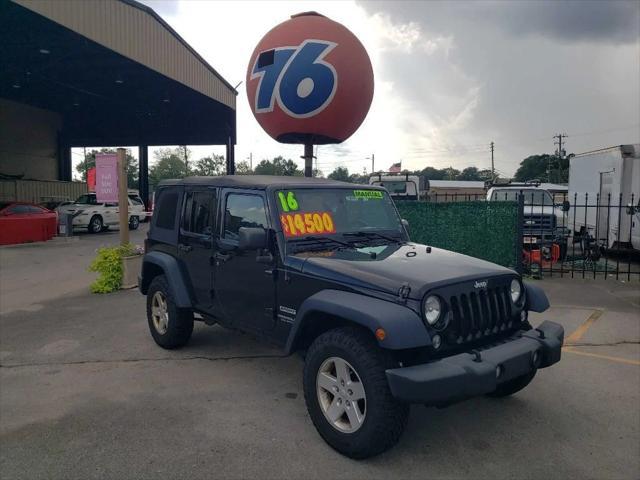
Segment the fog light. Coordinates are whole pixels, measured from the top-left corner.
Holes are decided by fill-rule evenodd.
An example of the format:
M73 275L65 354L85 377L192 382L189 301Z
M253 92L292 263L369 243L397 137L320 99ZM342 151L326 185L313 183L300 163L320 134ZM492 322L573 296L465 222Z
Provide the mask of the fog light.
M432 339L432 344L434 349L439 349L441 345L442 341L440 335L434 335Z
M503 367L500 365L496 367L496 378L500 378L503 372Z

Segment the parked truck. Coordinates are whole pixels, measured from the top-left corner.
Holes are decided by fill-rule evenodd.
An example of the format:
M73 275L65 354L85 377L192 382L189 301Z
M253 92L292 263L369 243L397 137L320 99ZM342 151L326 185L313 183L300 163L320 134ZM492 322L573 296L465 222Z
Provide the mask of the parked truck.
M386 188L390 195L395 201L402 200L418 200L425 195L429 188L429 182L426 178L422 176L400 173L378 173L370 176L369 180L369 184Z
M607 249L629 249L640 250L640 144L627 144L574 155L570 160L569 183L569 200L571 204L571 223L575 219L575 230L586 232L597 241L599 245Z

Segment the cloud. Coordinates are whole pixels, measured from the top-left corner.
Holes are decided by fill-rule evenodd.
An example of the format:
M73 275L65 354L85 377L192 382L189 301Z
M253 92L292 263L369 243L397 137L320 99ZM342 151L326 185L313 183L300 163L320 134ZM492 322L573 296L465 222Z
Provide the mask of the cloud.
M315 10L347 26L362 41L372 60L376 82L372 108L360 129L342 145L319 147L318 165L326 174L339 164L357 172L371 168L370 154L375 154L376 168L385 168L402 159L404 167L413 168L453 166L460 169L473 164L482 169L490 165L489 142L496 141L496 163L498 170L512 175L521 160L530 154L554 151L552 136L558 132L568 132L567 149L573 152L622 143L640 142L640 43L640 2L522 2L414 2L341 2L309 1L301 5L288 2L161 1L148 3L233 85L244 79L250 53L263 35L271 28L301 10ZM252 116L242 84L237 102L238 143L235 158L240 162L253 153L254 165L262 159L280 155L301 162L302 146L278 144L264 133ZM210 148L194 147L195 156L212 153Z

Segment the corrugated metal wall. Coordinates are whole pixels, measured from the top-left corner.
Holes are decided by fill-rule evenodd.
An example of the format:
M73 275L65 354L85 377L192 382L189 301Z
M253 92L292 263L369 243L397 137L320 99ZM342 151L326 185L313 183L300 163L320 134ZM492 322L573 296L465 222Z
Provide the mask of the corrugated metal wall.
M191 51L157 20L153 16L142 10L117 0L86 1L70 0L13 0L14 2L72 30L104 46L189 87L235 110L236 106L236 96L233 90L203 64Z
M20 201L38 203L51 199L58 200L74 200L81 195L87 192L87 184L82 182L45 181L28 180L0 180L0 201Z

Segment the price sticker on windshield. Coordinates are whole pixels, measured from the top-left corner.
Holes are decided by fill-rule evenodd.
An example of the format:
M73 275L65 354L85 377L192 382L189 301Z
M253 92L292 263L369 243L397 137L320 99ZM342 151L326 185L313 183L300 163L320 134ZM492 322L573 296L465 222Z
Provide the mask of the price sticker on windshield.
M327 212L313 212L309 213L285 213L280 215L281 223L286 238L297 237L307 235L319 235L336 233L335 225L331 213Z

